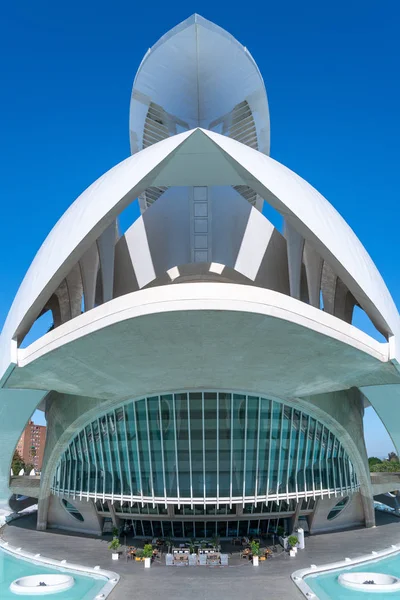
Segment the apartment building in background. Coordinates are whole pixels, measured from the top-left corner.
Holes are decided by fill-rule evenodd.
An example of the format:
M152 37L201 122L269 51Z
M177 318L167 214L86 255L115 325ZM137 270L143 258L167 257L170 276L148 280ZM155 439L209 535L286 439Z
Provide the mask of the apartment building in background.
M30 420L20 438L16 448L18 453L26 464L32 464L36 470L41 470L42 466L46 437L46 426L36 424L31 420Z

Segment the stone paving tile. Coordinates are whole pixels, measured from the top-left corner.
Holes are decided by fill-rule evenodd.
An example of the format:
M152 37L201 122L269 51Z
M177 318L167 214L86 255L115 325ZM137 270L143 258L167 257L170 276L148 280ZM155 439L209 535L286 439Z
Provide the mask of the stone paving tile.
M298 556L293 560L284 554L262 563L257 567L246 561L227 567L166 567L158 563L145 571L143 564L124 560L112 561L110 552L107 547L109 540L71 534L55 530L36 532L34 517L24 517L6 526L2 531L2 537L12 545L53 558L91 566L97 565L118 572L121 576L120 582L110 596L110 600L126 600L146 596L149 600L189 598L193 600L257 600L264 598L271 600L299 600L303 597L291 581L290 574L295 570L306 567L313 563L318 565L343 559L347 556L351 558L389 547L393 543L400 543L400 519L379 513L377 527L370 529L362 528L313 536L306 538L306 550L298 552Z

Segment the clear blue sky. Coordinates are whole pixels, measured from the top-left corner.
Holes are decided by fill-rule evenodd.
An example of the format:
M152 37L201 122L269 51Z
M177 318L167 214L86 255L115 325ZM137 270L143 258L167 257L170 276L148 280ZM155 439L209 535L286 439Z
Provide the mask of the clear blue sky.
M400 281L397 268L399 249L399 193L398 186L400 125L399 34L400 5L397 0L284 1L246 4L221 1L152 2L75 0L64 3L44 0L3 3L0 26L1 76L0 112L2 154L0 188L2 212L0 246L3 285L0 289L0 320L2 324L22 277L45 236L76 196L100 175L128 155L128 109L133 77L145 51L168 29L195 12L218 23L249 48L263 73L270 102L272 139L271 154L316 186L344 216L366 247L384 277L398 306L400 298ZM369 414L366 419L370 453L382 455L392 447Z

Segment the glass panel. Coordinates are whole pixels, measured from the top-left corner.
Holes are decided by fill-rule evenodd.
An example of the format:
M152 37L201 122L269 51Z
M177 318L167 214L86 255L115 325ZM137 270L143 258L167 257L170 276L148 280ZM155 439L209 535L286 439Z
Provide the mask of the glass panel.
M245 469L245 496L253 496L255 493L255 488L257 473L256 474L257 462L257 449L258 427L258 412L259 402L258 397L249 396L247 402L247 419L246 442Z
M193 497L203 497L204 488L203 471L203 443L202 420L202 393L189 393L189 399L191 438L191 452L192 470L193 492Z
M348 504L350 499L349 497L346 497L341 500L332 508L327 517L328 520L331 520L337 517L343 510Z
M64 499L62 499L62 504L66 511L77 520L83 522L84 518L77 508L69 502Z
M209 538L214 537L216 534L216 522L214 521L212 522L206 522L206 526L205 533L206 537Z
M225 393L219 393L219 496L227 498L230 494L230 487L231 441L231 394Z
M176 521L173 522L174 537L181 538L183 537L183 531L182 522Z
M195 522L195 537L197 538L201 538L205 537L205 522Z
M177 443L178 453L179 475L179 481L180 497L185 498L191 498L190 463L190 452L189 443L188 420L188 405L187 394L175 394L175 407L177 418Z
M57 494L65 489L77 494L123 496L127 499L167 495L175 503L178 496L182 499L196 498L200 503L205 493L207 498L237 498L258 496L262 501L259 509L244 507L245 514L283 511L277 505L263 506L266 494L273 501L277 494L313 492L320 496L321 490L347 488L357 489L358 484L355 469L334 435L318 421L296 409L276 401L236 393L207 391L154 396L127 403L99 417L77 434L70 442L55 471L52 490ZM189 506L181 509L179 514L192 515L235 514L235 507L230 508L224 503L217 510L213 499L213 505L198 504L194 510ZM166 508L161 505L142 514L166 514ZM129 506L124 506L120 511L130 513Z
M194 526L193 522L185 522L183 523L184 529L184 537L189 538L191 538L190 539L195 537L194 530Z
M243 537L248 535L248 531L249 523L248 521L241 521L239 522L239 526L238 533L239 531L239 536Z
M204 432L205 454L205 466L206 488L206 493L207 497L217 497L217 474L219 463L218 464L217 445L217 393L204 393Z

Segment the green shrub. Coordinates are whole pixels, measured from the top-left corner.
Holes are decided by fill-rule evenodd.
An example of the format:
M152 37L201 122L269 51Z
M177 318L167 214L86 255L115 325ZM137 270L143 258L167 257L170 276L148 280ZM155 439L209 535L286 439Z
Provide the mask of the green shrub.
M115 553L117 552L120 546L119 538L114 536L108 547L108 549L114 552Z
M143 557L146 558L151 558L153 554L153 548L151 544L145 544L143 550Z
M293 535L292 535L288 537L288 542L291 547L291 548L295 548L298 542L298 537Z
M400 462L391 461L385 460L370 467L370 472L400 472Z
M381 464L382 462L382 460L376 457L369 457L368 460L369 466L370 468L377 464Z
M252 541L250 543L250 547L252 555L255 556L259 556L260 554L260 545L258 542Z

